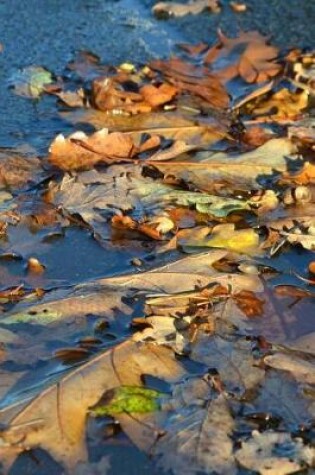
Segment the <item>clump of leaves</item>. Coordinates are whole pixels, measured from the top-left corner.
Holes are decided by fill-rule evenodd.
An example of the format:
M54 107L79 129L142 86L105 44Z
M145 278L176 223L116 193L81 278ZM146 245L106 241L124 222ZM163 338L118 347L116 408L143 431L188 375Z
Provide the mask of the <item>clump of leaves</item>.
M89 441L98 442L98 435L89 437L93 420L87 416L111 416L139 449L150 455L159 468L181 474L207 472L236 474L240 467L260 473L286 474L314 468L314 450L311 443L314 408L314 377L313 332L293 338L304 315L311 315L313 275L314 226L314 124L309 112L314 55L293 51L285 57L258 32L242 32L237 38L229 38L219 31L216 45L182 45L182 55L140 66L127 62L117 66L102 65L99 57L83 51L69 64L66 76L53 83L53 75L41 67L26 68L13 81L15 93L34 98L46 93L55 95L63 104L63 115L74 122L89 122L98 130L89 134L78 131L67 137L59 134L50 145L49 156L41 161L5 150L0 171L2 190L0 212L2 257L19 258L29 270L21 279L1 267L1 275L7 284L0 290L3 307L0 332L1 410L0 459L7 473L18 454L39 447L48 452L69 473L107 469L109 460L89 461ZM66 235L72 223L89 231L104 250L106 261L115 245L150 247L142 259L130 259L137 268L128 274L91 281L69 288L46 280L41 252L48 245L46 232ZM175 16L217 8L218 2L194 1L181 6L176 3L155 6ZM298 272L286 251L294 246L307 261ZM19 226L33 236L33 246L11 238ZM193 376L178 357L190 359L199 369ZM168 387L166 391L152 389L146 378ZM43 380L35 380L41 368L45 368ZM37 256L37 272L30 272ZM161 267L152 263L155 259L165 262ZM299 82L302 73L309 76Z

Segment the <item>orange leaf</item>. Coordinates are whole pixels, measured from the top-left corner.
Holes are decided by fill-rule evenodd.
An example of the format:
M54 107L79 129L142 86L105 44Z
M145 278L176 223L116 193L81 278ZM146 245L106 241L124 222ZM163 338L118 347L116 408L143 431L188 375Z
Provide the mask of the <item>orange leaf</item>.
M177 89L175 87L165 83L158 87L151 85L146 85L141 88L140 92L146 102L151 106L155 108L164 104L170 101L175 97L177 93Z

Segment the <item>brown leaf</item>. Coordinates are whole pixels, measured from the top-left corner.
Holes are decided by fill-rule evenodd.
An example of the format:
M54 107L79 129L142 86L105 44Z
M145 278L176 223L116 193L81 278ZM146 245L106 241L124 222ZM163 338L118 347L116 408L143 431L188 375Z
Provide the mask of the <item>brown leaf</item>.
M220 152L211 154L208 152L201 152L194 157L186 156L168 161L152 161L152 165L157 168L163 173L165 178L170 175L174 176L183 180L187 183L192 184L198 188L205 191L212 192L220 184L224 186L228 185L233 188L244 189L256 189L262 187L259 184L259 178L274 177L287 171L288 163L287 156L294 152L295 148L291 141L285 138L280 138L270 140L254 150L238 155ZM151 163L149 159L147 163Z
M289 119L293 120L298 118L301 113L308 106L308 95L305 91L294 93L285 88L283 88L276 92L269 98L260 98L252 103L247 104L246 109L252 113L255 117L264 115L268 115L272 119L276 121L281 120Z
M247 317L251 318L261 316L263 315L264 300L260 299L251 291L246 290L242 290L242 291L238 293L233 295L233 299L234 299L237 305Z
M22 188L24 186L33 182L40 181L43 176L44 176L39 159L26 157L11 152L1 151L0 154L0 185L6 187Z
M247 145L254 148L258 147L262 145L272 138L272 134L268 133L266 130L259 126L254 126L252 127L247 129L244 134L242 134L241 138L242 142L243 142Z
M155 227L145 223L139 223L128 216L123 216L117 215L112 218L112 224L114 228L122 229L126 229L130 230L137 231L151 238L152 239L159 240L163 239L160 233Z
M110 163L127 161L131 161L137 150L131 137L127 134L118 132L108 133L108 129L103 129L89 136L81 132L77 132L71 135L66 139L62 134L58 135L52 143L49 150L49 161L54 165L63 170L91 169L96 163Z
M206 67L200 67L176 57L174 57L166 61L158 60L152 61L149 66L154 70L160 71L177 89L183 92L188 92L200 98L213 107L218 108L227 108L229 104L229 97L224 87L216 75L212 74Z
M158 87L151 85L145 85L140 89L140 93L143 97L146 102L153 108L155 108L171 101L175 97L177 93L177 89L173 86L166 83L164 83Z
M112 78L105 77L105 78L96 79L92 85L92 89L93 105L102 111L122 111L128 114L134 114L150 112L152 108L148 103L144 102L141 94L134 92L124 91L117 81Z
M208 51L205 57L205 64L211 63L218 75L226 80L230 80L239 75L248 83L258 82L262 82L278 74L281 70L281 65L275 62L278 54L278 49L267 44L268 39L256 31L242 32L239 37L231 39L227 37L219 30L219 43ZM221 67L220 59L224 59L224 64L228 64L228 66ZM236 69L232 66L236 64Z
M46 451L72 473L75 466L80 462L84 462L87 458L87 451L85 445L85 432L86 420L89 409L97 403L105 392L121 385L142 386L141 375L147 374L173 382L185 373L169 349L149 344L138 344L128 341L99 355L65 377L55 385L51 386L23 407L14 409L15 415L10 417L10 407L2 411L1 416L2 422L9 415L7 430L2 431L1 438L10 446L1 445L0 451L2 463L8 468L13 461L15 456L22 451L39 446ZM141 428L145 435L142 439L147 449L152 445L158 434L157 430L151 417L153 425L149 426L148 422ZM120 420L123 429L133 419L131 415L125 414Z

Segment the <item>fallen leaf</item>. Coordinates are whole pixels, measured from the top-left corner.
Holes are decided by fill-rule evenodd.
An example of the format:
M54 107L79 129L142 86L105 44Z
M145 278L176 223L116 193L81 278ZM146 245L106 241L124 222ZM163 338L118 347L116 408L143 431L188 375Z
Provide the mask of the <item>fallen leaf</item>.
M275 369L289 372L298 380L304 382L308 384L315 384L315 364L314 359L305 359L298 356L293 355L279 352L272 355L266 356L264 360L265 364Z
M253 127L247 129L241 137L242 142L251 147L256 148L263 145L269 140L272 138L272 134L267 132L266 130L261 127L257 126L253 126Z
M313 448L304 445L301 438L293 438L290 433L269 431L262 433L253 430L252 437L242 443L242 448L236 452L236 458L241 465L262 475L285 475L294 473L304 468L306 465L312 467L315 455Z
M40 66L30 66L20 70L12 75L9 82L14 91L18 95L23 96L31 98L39 98L45 89L45 85L50 84L53 80L52 75L48 70Z
M189 232L190 236L187 236L188 233L186 229L185 236L177 238L179 243L184 249L191 247L196 248L208 247L223 248L232 251L242 253L259 253L258 247L259 245L259 236L253 229L235 230L234 225L232 224L216 225L210 233L207 229L205 229L206 235L199 238L195 230Z
M307 161L303 164L303 165L302 169L296 173L292 174L293 173L286 173L282 176L281 181L281 183L289 183L301 185L315 184L315 165Z
M214 70L220 77L226 80L231 80L239 75L248 83L259 83L267 80L275 76L280 72L282 68L280 64L276 62L278 51L276 47L268 45L268 39L256 31L242 32L240 36L232 39L228 38L219 30L219 40L218 44L210 49L205 56L205 64L211 63Z
M89 409L97 403L105 392L111 389L122 386L141 386L141 375L145 373L170 381L174 381L184 374L183 370L169 350L151 345L138 344L127 342L99 355L74 371L56 384L48 388L30 402L26 403L19 412L7 422L7 428L1 434L3 444L0 449L2 462L8 467L14 461L14 456L24 450L39 446L47 451L71 473L75 466L80 462L86 461L87 455L85 444L85 431L86 419ZM157 428L143 426L142 430L146 433L148 438L146 443L149 447L157 436ZM132 417L126 414L122 418L121 424L124 428L124 420ZM6 409L2 413L2 421L5 417Z
M55 186L53 200L54 204L61 207L66 213L80 215L83 220L90 225L101 238L108 239L109 235L109 228L105 223L115 215L121 216L114 219L113 224L117 225L119 220L120 225L132 229L136 229L147 234L153 233L152 237L157 238L155 223L164 215L165 211L184 206L195 209L200 213L218 217L227 217L232 211L251 210L250 204L246 201L231 198L186 191L181 189L145 178L141 174L141 167L129 169L126 165L123 169L112 166L110 170L104 171L93 171L75 176L65 175L60 185ZM128 217L122 218L121 214L125 215L128 211ZM153 228L151 232L147 226Z
M166 83L164 83L158 87L151 85L147 85L143 86L140 90L140 94L143 96L144 100L154 108L169 102L176 96L177 90L176 88Z
M274 181L275 178L287 171L288 165L288 156L294 153L296 149L289 139L272 139L254 150L239 155L229 154L221 152L212 153L206 152L199 152L192 158L164 161L154 160L153 166L159 169L165 176L172 175L183 180L188 184L192 184L202 190L212 192L215 185L222 184L224 187L228 185L238 189L258 189L262 187L262 183L266 188L266 180ZM150 159L146 162L150 165ZM291 161L294 163L294 157Z
M159 438L154 448L154 455L158 456L158 466L164 471L172 470L173 474L194 474L215 471L221 474L235 474L236 470L233 453L233 445L231 437L235 422L232 417L227 399L222 395L215 395L205 381L192 379L183 384L175 385L173 396L168 402L168 406L173 407L177 410L169 418L165 426L165 435Z
M231 310L224 305L223 307L218 306L218 323L221 335L225 331L224 335L220 336L216 334L210 336L200 331L195 342L191 347L191 351L190 355L191 359L204 364L218 373L224 389L237 398L245 397L246 393L257 387L263 380L265 375L265 371L259 367L250 349L252 343L243 338L239 338L231 341L228 329L229 327L229 320L233 315L234 305Z
M129 135L117 132L109 133L107 129L101 129L89 137L85 134L81 132L77 132L71 135L66 139L61 134L57 136L50 146L49 153L49 161L54 165L64 170L91 169L96 163L111 163L123 161L131 161L137 150L137 148Z
M168 17L172 16L177 17L181 17L190 14L196 15L203 12L204 10L208 10L214 13L218 13L221 9L218 0L190 0L187 4L183 4L174 2L157 2L152 9L153 13L158 17Z
M227 108L229 104L229 97L225 88L216 75L211 72L205 67L196 66L190 62L185 61L177 57L174 57L168 60L155 60L150 63L150 67L154 70L158 71L164 75L177 89L177 90L197 97L206 103L210 104L211 107L223 109Z
M0 186L6 188L12 189L15 188L20 189L29 185L29 186L37 184L45 178L45 174L42 168L40 160L36 158L26 157L10 151L0 151L0 157L1 161L0 166Z
M251 113L252 113L254 118L268 115L273 121L290 119L293 120L298 118L301 114L301 112L307 108L308 104L308 95L305 91L293 93L284 87L267 98L261 97L254 101L246 104L246 110Z
M90 413L94 416L99 417L107 415L113 416L119 414L128 413L126 414L134 413L138 413L138 414L154 412L160 410L159 398L163 397L163 393L151 389L135 386L120 386L120 387L107 391L97 403L90 409Z

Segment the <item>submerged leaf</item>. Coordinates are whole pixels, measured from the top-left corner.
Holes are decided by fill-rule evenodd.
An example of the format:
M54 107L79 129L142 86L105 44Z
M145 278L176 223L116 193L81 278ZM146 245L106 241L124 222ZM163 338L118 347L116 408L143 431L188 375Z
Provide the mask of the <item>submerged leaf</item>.
M95 405L106 391L122 386L141 386L141 374L148 374L169 381L175 381L184 374L183 368L175 359L171 351L165 348L147 344L136 344L128 341L116 347L100 354L90 361L77 368L56 384L49 387L31 401L22 401L22 407L13 407L13 415L9 407L1 411L1 421L7 423L7 427L1 434L2 443L0 448L1 460L8 468L16 455L20 450L40 447L47 451L71 473L77 464L86 460L87 452L85 445L85 428L87 412L91 407ZM142 439L149 448L157 436L157 431L151 426L143 424L140 428L144 434ZM130 428L137 426L136 422L130 415L123 413L121 421L123 429L125 423ZM116 414L119 421L120 416Z
M225 187L228 185L235 189L258 189L266 185L266 181L273 181L283 173L287 171L290 161L288 157L297 150L294 144L288 138L272 139L263 145L252 151L238 155L219 152L210 154L209 152L201 152L192 157L167 161L155 161L151 164L163 173L165 177L172 175L183 180L188 184L192 184L202 190L208 191L212 191L214 187L220 185Z
M53 80L52 75L48 70L40 66L30 66L21 70L16 73L11 77L10 84L13 88L15 93L22 96L33 98L37 98L43 93L45 89L45 85L51 84Z
M96 416L114 415L124 413L148 413L160 410L160 404L158 399L164 394L148 388L129 386L122 386L104 394L100 401L91 409L91 413Z
M171 470L175 474L185 474L209 473L214 472L226 475L236 474L236 470L233 453L233 445L231 437L235 422L231 414L228 402L224 395L214 395L206 381L201 379L197 380L191 379L185 383L175 386L173 396L167 405L176 409L170 416L165 425L166 433L155 443L154 454L159 456L158 466L165 471Z
M257 233L252 228L237 230L236 231L233 224L216 225L211 232L205 228L206 235L201 236L194 230L185 231L184 237L179 237L178 242L184 248L199 248L206 247L223 248L232 251L242 253L258 253L259 237Z
M315 455L315 450L310 447L304 446L302 439L298 438L292 438L291 434L283 432L276 433L272 431L268 431L261 434L257 431L254 431L251 438L247 441L242 443L242 448L236 452L236 458L241 465L262 475L285 475L292 474L308 466L313 466Z

